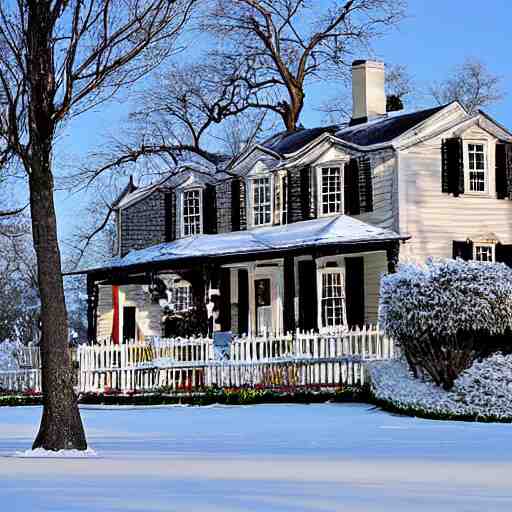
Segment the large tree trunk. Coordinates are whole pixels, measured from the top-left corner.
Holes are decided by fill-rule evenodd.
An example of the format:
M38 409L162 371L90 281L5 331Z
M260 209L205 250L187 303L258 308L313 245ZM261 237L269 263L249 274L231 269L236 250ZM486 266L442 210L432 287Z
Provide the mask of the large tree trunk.
M33 166L30 181L30 194L32 223L38 267L38 277L41 301L42 336L41 345L42 368L43 414L39 432L32 448L41 447L48 450L75 449L85 450L87 446L83 427L73 386L73 374L68 347L68 330L61 267L60 255L57 238L57 230L53 199L53 188L49 170L38 170Z
M32 448L41 447L48 450L75 449L85 450L87 445L73 385L73 376L68 348L68 331L59 246L53 196L54 189L51 160L55 131L54 118L54 99L55 89L53 53L53 23L50 10L50 1L29 0L28 5L27 34L28 50L27 67L30 90L29 115L29 152L24 164L29 175L29 185L33 235L38 267L38 280L41 302L42 337L41 344L42 368L43 412L41 427Z

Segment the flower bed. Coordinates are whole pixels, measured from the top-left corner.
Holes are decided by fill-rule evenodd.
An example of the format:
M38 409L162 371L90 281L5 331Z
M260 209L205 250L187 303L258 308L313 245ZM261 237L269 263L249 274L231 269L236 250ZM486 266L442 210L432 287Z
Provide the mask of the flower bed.
M234 405L244 405L270 403L299 403L348 402L367 402L369 398L369 389L346 386L341 388L327 388L323 387L313 388L299 388L287 387L269 388L257 387L213 389L208 389L201 392L178 392L164 389L143 393L138 392L126 393L111 391L103 393L84 393L79 396L79 403L91 405L138 405L143 406L180 404L193 406L219 404ZM0 406L40 405L42 401L41 395L23 394L13 395L0 393Z
M479 421L491 421L512 422L512 355L496 354L480 362L476 362L460 375L451 391L445 391L431 382L417 379L412 376L405 362L398 360L370 364L370 372L372 384L372 395L375 402L386 410L427 418Z

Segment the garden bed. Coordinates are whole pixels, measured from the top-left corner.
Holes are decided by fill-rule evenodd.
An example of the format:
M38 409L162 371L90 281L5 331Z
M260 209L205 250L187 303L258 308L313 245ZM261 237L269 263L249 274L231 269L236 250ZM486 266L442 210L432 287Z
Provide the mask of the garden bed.
M413 377L404 361L399 360L375 363L369 366L372 384L371 401L385 410L406 415L432 419L490 422L512 422L512 355L495 354L489 358L475 364L460 375L451 391L446 391L427 380L417 379Z
M347 402L368 402L370 395L368 388L351 387L347 386L342 388L326 388L322 387L314 388L240 388L208 389L203 391L189 392L177 392L164 389L145 393L120 393L116 392L94 393L84 393L79 396L79 403L91 405L134 405L139 406L172 405L178 404L195 406L216 404L237 405L272 403L302 403ZM33 393L15 394L0 394L0 406L42 405L42 396Z

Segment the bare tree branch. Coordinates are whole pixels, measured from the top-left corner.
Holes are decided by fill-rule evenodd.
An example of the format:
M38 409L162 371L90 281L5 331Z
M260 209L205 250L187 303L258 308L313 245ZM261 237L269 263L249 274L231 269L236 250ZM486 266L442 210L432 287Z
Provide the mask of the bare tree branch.
M432 83L429 87L429 93L438 104L444 104L453 101L459 101L466 109L470 113L474 113L481 109L501 101L505 95L502 85L502 78L491 73L483 62L473 58L468 58L459 66L454 69L451 74L444 80L436 83Z

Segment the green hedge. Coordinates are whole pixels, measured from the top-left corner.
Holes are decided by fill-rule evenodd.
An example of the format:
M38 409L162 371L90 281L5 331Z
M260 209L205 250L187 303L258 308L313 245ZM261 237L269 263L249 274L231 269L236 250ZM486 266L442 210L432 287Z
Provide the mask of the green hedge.
M331 402L368 402L370 395L368 388L353 387L331 388L279 388L275 389L263 388L237 388L209 389L199 392L193 392L185 393L162 389L149 393L132 393L128 394L116 393L89 393L81 394L78 403L92 405L128 405L141 406L164 405L174 405L178 404L195 406L219 404L232 405L243 405L273 403L301 403L305 404ZM0 396L0 406L42 405L42 399L41 395L6 395Z

